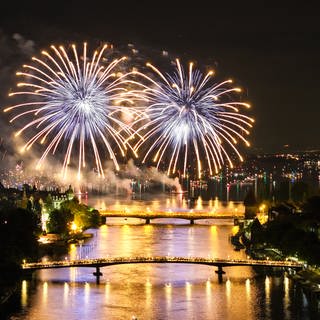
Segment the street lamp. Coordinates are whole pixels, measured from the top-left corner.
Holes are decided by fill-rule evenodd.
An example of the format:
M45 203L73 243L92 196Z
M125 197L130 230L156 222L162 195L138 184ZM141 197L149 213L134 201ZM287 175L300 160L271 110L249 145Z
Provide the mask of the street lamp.
M76 232L78 228L77 224L73 221L71 225L71 227L70 227L73 232Z
M259 211L262 213L264 213L264 211L266 207L265 203L264 205L263 203L261 206L260 204Z

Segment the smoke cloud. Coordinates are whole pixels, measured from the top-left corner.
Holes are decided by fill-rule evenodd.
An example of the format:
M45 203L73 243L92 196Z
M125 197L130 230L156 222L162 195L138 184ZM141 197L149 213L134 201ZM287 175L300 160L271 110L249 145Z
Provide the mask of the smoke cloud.
M39 189L52 189L59 188L63 190L71 184L75 189L79 190L82 188L89 190L97 190L106 193L132 193L132 180L157 182L180 192L181 188L178 178L172 179L168 177L165 173L160 172L154 167L146 167L140 168L135 165L133 160L129 160L122 170L116 172L112 163L108 161L105 166L104 178L99 177L94 170L83 172L81 180L77 180L78 173L76 169L68 168L68 174L64 179L61 175L61 165L59 156L48 156L42 168L36 169L38 160L41 155L41 151L35 144L29 152L21 153L21 149L25 142L22 138L14 136L15 129L13 124L8 123L11 115L2 112L5 107L13 102L8 100L7 94L15 88L16 78L15 72L25 63L29 62L31 57L36 51L36 45L34 41L26 38L22 35L18 33L11 35L7 35L0 28L0 139L0 168L2 172L0 177L0 181L8 187L20 187L24 184L36 185ZM133 45L128 45L128 50L131 50L135 59L139 59L138 50L135 49Z

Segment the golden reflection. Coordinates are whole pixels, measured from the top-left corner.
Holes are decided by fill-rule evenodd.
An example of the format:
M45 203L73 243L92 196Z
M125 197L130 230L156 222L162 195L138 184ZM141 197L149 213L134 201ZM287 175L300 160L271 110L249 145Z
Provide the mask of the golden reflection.
M216 238L217 234L217 226L215 225L211 225L210 228L210 232L212 236L213 234Z
M231 295L231 281L228 279L227 278L226 285L226 293L227 303L227 307L231 306L230 305Z
M86 282L85 285L84 292L85 290L84 298L85 304L88 304L89 300L90 292L90 284Z
M152 284L148 278L146 282L146 287L152 287Z
M287 294L289 290L289 279L286 275L284 278L284 282L285 294Z
M211 225L210 228L210 242L213 243L217 243L218 241L218 230L216 225ZM215 256L216 252L215 251L215 245L211 245L211 250L210 254L213 256Z
M49 283L45 282L43 284L43 296L42 294L43 299L43 303L45 304L47 303L48 291L48 284Z
M27 305L28 292L27 287L27 281L25 280L22 281L21 294L21 303L22 307L26 307Z
M284 307L286 311L289 305L289 279L286 275L284 278Z
M108 300L110 296L110 283L108 280L105 285L105 299Z
M243 203L239 203L235 209L237 215L244 215L245 211L245 207Z
M104 240L107 239L108 235L108 225L104 224L105 225L100 226L99 231L99 235L103 241Z
M248 300L250 299L251 289L250 279L246 279L245 286L246 284L246 295Z
M122 209L122 206L119 200L117 199L114 205L115 208L118 209Z
M187 209L188 207L188 203L186 198L183 198L182 201L182 207L183 209Z
M95 203L94 208L98 208L96 209L101 210L105 211L107 208L107 207L104 200L100 200L100 199Z
M171 310L172 300L172 288L171 283L166 283L165 288L165 294L167 306L168 311L169 310Z
M77 268L69 268L70 280L71 282L75 282L77 277Z
M152 298L152 284L148 278L145 285L146 302L146 307L149 309L151 305L152 301L151 302Z
M128 225L123 225L121 228L121 242L122 246L121 251L123 254L124 255L129 255L132 247L131 235L132 233L132 228Z
M270 306L270 280L268 276L266 276L265 281L265 298L266 312L268 317L270 317L270 311L271 313Z
M269 300L270 298L270 280L268 276L266 276L265 281L265 289L266 299Z
M152 235L154 230L154 226L153 226L149 224L150 225L145 225L143 226L144 232L144 234L148 236Z
M151 238L154 232L154 226L152 225L144 225L143 228L144 234L146 239L147 238ZM150 246L146 246L145 248L146 252L145 253L149 256L153 255L152 254L152 247Z
M191 301L192 297L192 284L190 282L186 281L186 299L187 301Z
M203 202L201 196L199 196L197 200L196 209L197 210L202 210L203 208Z
M66 281L64 284L64 290L63 299L64 305L68 305L68 301L69 289L69 285Z
M234 202L233 201L229 201L228 204L228 210L230 210L230 212L234 211Z
M214 209L218 209L219 207L219 201L217 196L214 201Z
M209 279L206 281L206 293L207 301L211 301L212 292L211 291L211 283Z
M123 201L116 200L112 200L113 203L109 203L107 207L105 203L99 202L95 205L102 213L115 213L117 212L121 214L133 214L148 213L152 212L156 214L171 213L176 211L176 208L182 208L186 209L189 207L187 199L182 197L181 193L178 197L166 198L166 199L163 207L162 202L163 201L155 200L150 203L147 208L143 205L138 204L134 203L126 203L125 205ZM219 201L217 197L213 201L212 199L208 201L208 204L203 202L202 198L198 197L194 210L195 211L201 211L205 210L213 214L218 214L222 215L225 214L229 215L232 214L243 215L245 210L244 204L240 203L231 201L226 204ZM193 212L192 208L189 212Z
M154 200L152 203L152 207L154 210L158 210L160 207L161 202L158 200Z

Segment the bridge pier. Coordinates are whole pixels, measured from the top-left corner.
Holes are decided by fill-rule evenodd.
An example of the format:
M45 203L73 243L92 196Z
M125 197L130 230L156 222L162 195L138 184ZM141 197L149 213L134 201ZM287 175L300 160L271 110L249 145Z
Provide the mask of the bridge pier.
M194 219L190 219L190 225L194 225Z
M100 271L100 267L97 266L96 268L96 272L93 272L93 274L96 278L96 284L100 284L100 277L103 275Z
M219 265L218 268L219 269L214 272L217 274L218 274L218 282L221 283L223 282L223 274L225 274L225 270L224 272L223 269L221 265Z
M146 224L150 224L150 218L146 218L145 222Z

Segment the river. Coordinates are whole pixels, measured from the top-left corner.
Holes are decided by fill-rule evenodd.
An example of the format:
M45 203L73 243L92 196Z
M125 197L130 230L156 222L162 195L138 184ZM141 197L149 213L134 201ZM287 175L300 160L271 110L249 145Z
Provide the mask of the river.
M307 301L299 288L284 274L271 275L250 267L235 267L225 268L224 282L220 285L214 267L183 264L135 264L106 267L101 269L103 274L100 285L95 285L94 268L56 269L37 271L34 280L23 280L16 307L10 319L50 320L63 319L73 320L86 319L132 319L134 315L138 319L267 319L316 319L309 310ZM194 226L180 220L160 220L149 225L142 225L137 219L126 220L114 218L96 230L89 230L95 236L81 246L71 245L67 256L61 258L121 256L138 256L159 255L212 257L225 258L246 258L244 251L235 251L229 240L230 236L237 230L231 221L198 221ZM124 200L100 200L99 204L106 202L111 206L125 203L129 208L133 205L149 206L153 208L155 202L141 201L137 204ZM162 199L156 202L158 206L182 208L179 200ZM98 199L92 199L87 201L93 204ZM202 204L203 208L209 207L208 203Z

